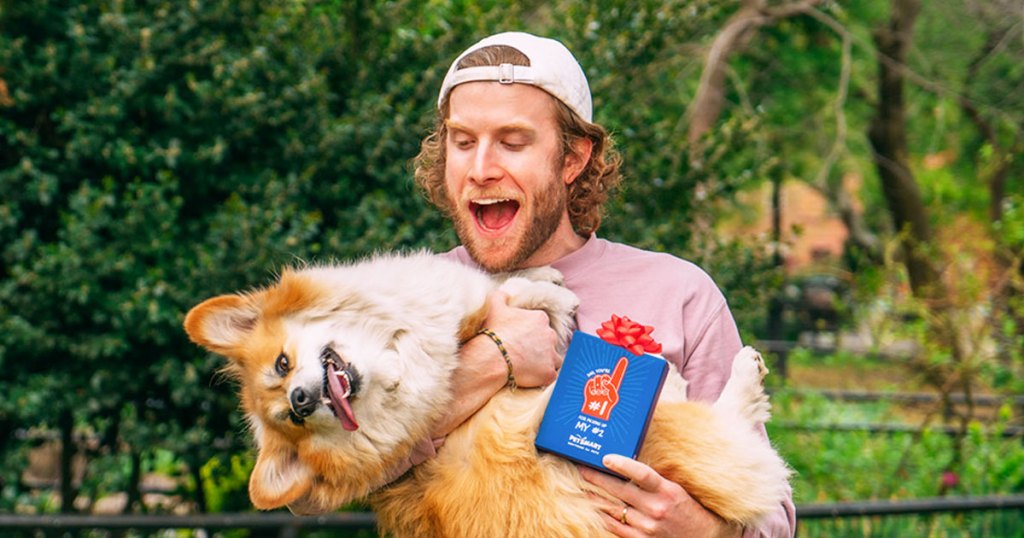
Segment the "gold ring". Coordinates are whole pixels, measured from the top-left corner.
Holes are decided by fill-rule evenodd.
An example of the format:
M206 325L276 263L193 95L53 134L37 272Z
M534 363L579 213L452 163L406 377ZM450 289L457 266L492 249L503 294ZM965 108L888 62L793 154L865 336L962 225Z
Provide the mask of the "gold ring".
M624 525L629 525L627 517L628 505L624 505L620 516L620 522Z

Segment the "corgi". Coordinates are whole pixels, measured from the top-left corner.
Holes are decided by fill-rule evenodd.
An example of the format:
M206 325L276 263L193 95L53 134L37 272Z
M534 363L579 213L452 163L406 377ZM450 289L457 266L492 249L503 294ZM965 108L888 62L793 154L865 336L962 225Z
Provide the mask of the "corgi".
M188 312L183 326L193 342L228 359L224 370L239 383L240 399L258 451L249 484L250 499L259 510L287 507L296 513L321 513L358 499L367 499L377 514L380 533L395 536L608 536L589 486L573 462L537 450L533 443L552 388L501 390L480 411L448 435L438 454L387 485L392 474L444 415L453 398L450 377L458 362L459 345L477 334L485 318L487 297L497 289L508 293L512 306L546 311L564 352L575 326L576 296L561 285L561 274L547 266L498 277L426 252L381 254L348 264L324 265L285 270L276 283L264 289L209 298ZM686 401L686 383L673 367L663 390L638 459L684 487L699 502L729 522L746 525L777 509L787 494L788 467L756 430L769 416L762 380L767 371L758 353L746 347L734 360L732 376L715 405Z

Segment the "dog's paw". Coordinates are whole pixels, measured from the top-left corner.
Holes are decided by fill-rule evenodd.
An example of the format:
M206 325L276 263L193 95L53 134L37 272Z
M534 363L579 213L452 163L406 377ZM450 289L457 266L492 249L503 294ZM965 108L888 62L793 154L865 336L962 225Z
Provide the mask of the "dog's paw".
M732 376L743 381L745 383L755 384L759 386L763 384L763 379L769 372L764 360L760 353L750 346L745 346L739 351L734 359L732 366Z
M761 355L751 347L746 346L734 357L730 378L714 407L737 415L741 418L756 424L763 424L770 418L770 406L767 395L764 390L763 379L769 372Z
M523 277L512 277L502 283L499 289L509 295L509 305L514 307L527 309L542 310L548 314L551 327L557 332L561 351L566 348L572 333L576 327L575 315L579 305L579 301L576 295L566 288L551 282L531 280Z

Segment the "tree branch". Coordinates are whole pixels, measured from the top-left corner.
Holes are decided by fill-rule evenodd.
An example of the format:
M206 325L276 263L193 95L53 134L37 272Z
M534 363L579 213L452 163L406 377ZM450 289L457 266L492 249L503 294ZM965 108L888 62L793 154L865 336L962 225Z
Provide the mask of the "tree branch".
M690 149L691 162L697 163L700 152L700 139L714 125L721 113L724 95L727 62L732 55L744 49L753 37L758 29L781 19L807 13L822 0L804 0L780 6L766 7L763 0L747 0L740 9L726 23L713 40L707 54L697 91L686 113L690 124L687 137Z

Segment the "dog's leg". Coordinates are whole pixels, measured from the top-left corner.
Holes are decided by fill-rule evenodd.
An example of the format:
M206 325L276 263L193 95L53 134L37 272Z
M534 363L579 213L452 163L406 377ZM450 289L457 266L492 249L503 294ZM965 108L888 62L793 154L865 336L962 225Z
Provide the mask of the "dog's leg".
M711 406L700 402L676 402L662 397L656 410L641 458L665 477L680 484L706 507L728 521L749 525L776 508L787 493L789 469L762 435L759 426L768 420L770 407L762 382L768 371L761 357L753 348L745 347L735 356L730 377L717 402Z
M764 424L770 417L770 406L767 395L764 390L763 381L768 372L763 359L759 353L748 345L739 351L735 357L732 366L731 375L722 393L714 406L718 410L740 418L754 425Z
M747 425L746 420L720 411L702 402L659 402L651 422L647 438L639 456L640 461L646 463L666 478L680 485L704 506L728 521L748 525L776 509L787 493L788 468L759 431Z

